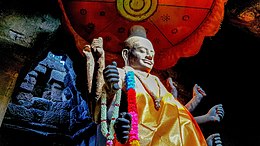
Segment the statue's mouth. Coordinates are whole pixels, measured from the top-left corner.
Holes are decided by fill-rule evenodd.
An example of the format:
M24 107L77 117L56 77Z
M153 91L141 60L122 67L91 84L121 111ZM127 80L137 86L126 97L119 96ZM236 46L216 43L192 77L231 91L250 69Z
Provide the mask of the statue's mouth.
M153 65L153 61L151 60L143 59L143 62L150 65Z

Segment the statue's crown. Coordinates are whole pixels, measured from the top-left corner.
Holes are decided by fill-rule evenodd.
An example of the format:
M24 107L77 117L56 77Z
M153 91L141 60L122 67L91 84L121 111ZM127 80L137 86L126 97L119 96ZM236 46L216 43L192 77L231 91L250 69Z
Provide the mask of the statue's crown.
M130 28L129 33L129 37L128 38L135 36L144 37L142 38L147 38L146 33L146 31L144 27L140 25L134 25Z

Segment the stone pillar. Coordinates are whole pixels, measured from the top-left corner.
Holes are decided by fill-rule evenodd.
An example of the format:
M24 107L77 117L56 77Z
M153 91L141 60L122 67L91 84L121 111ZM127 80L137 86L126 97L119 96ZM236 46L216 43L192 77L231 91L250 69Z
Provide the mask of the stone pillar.
M8 103L9 103L11 96L11 95L13 92L14 87L16 82L17 76L18 78L18 73L13 73L15 74L2 74L0 79L1 83L0 81L0 126L1 128L2 121L4 117Z

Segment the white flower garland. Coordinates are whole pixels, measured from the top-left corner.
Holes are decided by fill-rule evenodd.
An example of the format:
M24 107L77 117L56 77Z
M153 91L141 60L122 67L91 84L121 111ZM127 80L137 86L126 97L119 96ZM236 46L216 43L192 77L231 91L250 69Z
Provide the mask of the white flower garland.
M101 95L101 131L103 135L107 138L107 144L105 144L111 146L113 145L114 133L115 133L114 128L115 120L118 118L119 114L119 109L121 97L121 93L122 93L121 89L116 92L115 106L110 123L109 128L108 130L107 117L107 94L105 89L103 89L103 91Z

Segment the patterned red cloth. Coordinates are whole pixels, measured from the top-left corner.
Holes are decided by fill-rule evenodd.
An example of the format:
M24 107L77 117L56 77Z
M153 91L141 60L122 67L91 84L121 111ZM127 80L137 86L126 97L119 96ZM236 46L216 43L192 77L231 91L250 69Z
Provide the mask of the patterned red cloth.
M83 0L85 1L74 0L64 3L65 8L64 10L62 0L58 0L64 16L64 22L67 28L74 36L75 41L79 51L81 51L85 43L90 43L93 38L103 37L104 43L104 48L106 52L106 63L110 63L113 61L117 61L119 68L124 65L121 55L121 53L123 42L128 36L128 31L130 27L136 24L144 26L147 31L147 37L153 43L156 54L154 69L166 69L175 65L180 57L188 57L196 55L199 51L205 36L214 36L219 29L221 23L224 15L224 5L227 0L201 0L197 1L185 0L180 1L166 0L151 0L151 5L147 12L152 11L148 17L140 21L128 19L128 16L124 16L121 11L127 11L137 14L147 7L143 2L144 7L138 7L142 1L135 5L131 3L129 6L137 6L128 11L126 6L120 8L120 0L103 0L99 1L91 0ZM138 16L140 18L146 14Z

